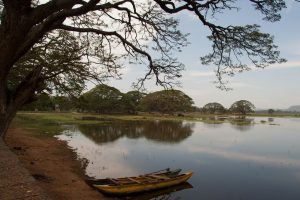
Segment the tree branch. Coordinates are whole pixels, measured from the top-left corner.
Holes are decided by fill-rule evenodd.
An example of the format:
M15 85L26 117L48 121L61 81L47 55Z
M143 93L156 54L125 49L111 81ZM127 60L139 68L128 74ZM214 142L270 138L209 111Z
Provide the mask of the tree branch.
M105 31L97 29L91 28L82 28L74 27L66 25L60 25L55 28L66 30L68 31L81 32L90 32L103 35L110 36L115 36L119 39L120 39L124 46L128 46L138 53L143 55L148 58L150 68L155 71L155 67L153 65L153 61L149 53L146 52L138 48L127 40L125 38L115 31Z

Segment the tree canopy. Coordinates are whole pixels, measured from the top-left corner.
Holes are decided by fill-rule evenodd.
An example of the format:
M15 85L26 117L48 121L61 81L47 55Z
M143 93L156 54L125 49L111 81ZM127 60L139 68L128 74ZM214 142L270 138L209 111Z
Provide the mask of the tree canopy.
M117 89L104 84L101 84L92 89L81 96L81 102L83 102L81 105L82 110L93 112L103 113L107 113L120 112L121 101L122 97L122 93Z
M191 111L192 109L192 104L194 103L193 100L189 96L182 92L178 90L161 90L163 91L159 91L151 93L147 95L141 100L140 104L140 108L142 111L155 112L170 113L184 111L182 112Z
M121 101L121 106L122 112L129 113L131 113L132 114L137 112L138 108L139 105L141 100L146 94L139 91L130 91L124 94L123 95Z
M177 78L181 76L184 65L174 57L172 53L187 45L186 35L178 29L179 21L171 16L173 14L186 11L195 15L201 24L210 31L209 39L212 43L212 53L202 57L203 64L213 64L217 67L216 71L219 82L223 84L222 75L226 74L230 75L250 68L241 61L240 56L245 56L257 67L264 67L269 64L281 61L277 47L273 42L273 37L269 34L261 32L257 24L241 26L222 26L211 21L209 16L235 8L236 1L228 0L209 1L195 0L170 1L162 0L135 1L131 0L113 0L109 1L93 0L47 0L43 1L35 0L0 0L0 123L0 135L4 135L9 124L18 109L25 103L31 100L43 85L55 82L59 83L46 88L57 89L79 86L86 79L99 81L102 76L95 76L104 72L118 76L120 67L124 66L124 58L132 63L140 63L145 65L147 69L145 76L138 80L137 84L142 86L145 80L154 77L158 85L169 86L177 83ZM70 38L63 40L64 46L53 46L59 54L54 54L56 58L63 59L74 58L69 54L65 56L63 49L71 47L79 51L73 55L76 62L73 67L67 67L54 62L47 63L46 57L41 54L38 48L41 44L48 53L47 44L60 35L59 30L69 31ZM267 0L249 0L256 10L262 13L265 20L273 22L280 19L280 11L286 7L284 0L271 1ZM28 59L34 62L28 63L26 58L30 57L31 52L41 60L36 63L37 59ZM53 67L47 64L53 64L59 67ZM78 75L82 76L81 80L77 79ZM55 53L54 49L49 51ZM77 40L77 44L72 41Z
M214 102L213 103L209 103L204 106L203 108L203 112L211 114L221 114L225 112L226 110L220 103Z
M268 113L272 115L273 113L274 115L275 110L273 109L268 109Z
M250 113L254 112L255 106L250 102L246 100L241 100L234 102L231 106L229 110L234 113L245 115L249 113Z

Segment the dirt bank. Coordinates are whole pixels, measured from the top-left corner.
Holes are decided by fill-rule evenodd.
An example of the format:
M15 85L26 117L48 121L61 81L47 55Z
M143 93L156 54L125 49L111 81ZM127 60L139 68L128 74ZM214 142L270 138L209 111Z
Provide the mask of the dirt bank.
M84 181L84 175L81 168L81 162L76 159L76 155L72 150L68 149L65 143L61 141L59 141L52 137L40 136L35 136L32 134L32 130L13 125L9 130L7 135L6 142L11 149L16 153L21 161L30 172L38 181L40 187L44 189L51 198L57 200L91 200L108 199L95 190L89 187Z

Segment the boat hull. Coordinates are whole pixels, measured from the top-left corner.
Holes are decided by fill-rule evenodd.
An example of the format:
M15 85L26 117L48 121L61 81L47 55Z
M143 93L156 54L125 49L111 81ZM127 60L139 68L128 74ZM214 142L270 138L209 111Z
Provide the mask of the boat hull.
M152 182L140 184L120 185L115 186L107 185L94 185L92 186L96 188L99 190L104 193L112 195L125 195L142 192L147 191L155 190L170 187L185 182L191 177L193 173L191 172L187 172L185 173L179 175L179 176L165 180L161 180L157 182L154 183Z

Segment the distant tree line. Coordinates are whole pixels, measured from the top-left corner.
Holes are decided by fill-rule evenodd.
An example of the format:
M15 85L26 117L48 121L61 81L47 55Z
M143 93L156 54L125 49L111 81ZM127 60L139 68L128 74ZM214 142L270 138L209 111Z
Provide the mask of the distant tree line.
M177 90L163 90L147 94L139 91L131 91L124 93L113 87L103 84L101 84L83 94L77 98L73 98L62 96L51 96L44 94L39 95L37 101L23 106L22 110L27 111L49 111L53 110L66 111L73 111L97 113L120 113L133 114L138 112L136 111L151 112L169 113L180 112L191 112L195 110L194 103L191 97L190 97L181 91Z
M235 114L244 115L255 112L255 107L250 101L244 100L240 100L235 102L229 107L231 108L226 109L222 104L215 102L206 104L200 111L207 114L227 114L225 113Z
M252 103L246 100L240 100L233 103L229 109L227 109L222 105L220 103L214 102L206 104L203 108L200 108L193 106L194 102L192 98L179 90L163 90L150 93L145 93L138 91L130 91L126 93L123 93L116 88L103 84L101 84L75 98L63 96L50 96L46 94L41 94L38 96L38 100L30 104L23 106L22 110L27 111L50 111L54 110L61 111L73 111L95 113L108 113L106 114L115 113L134 114L139 111L144 112L156 112L168 114L190 112L200 112L206 114L224 114L229 113L245 115L254 111L255 107Z

